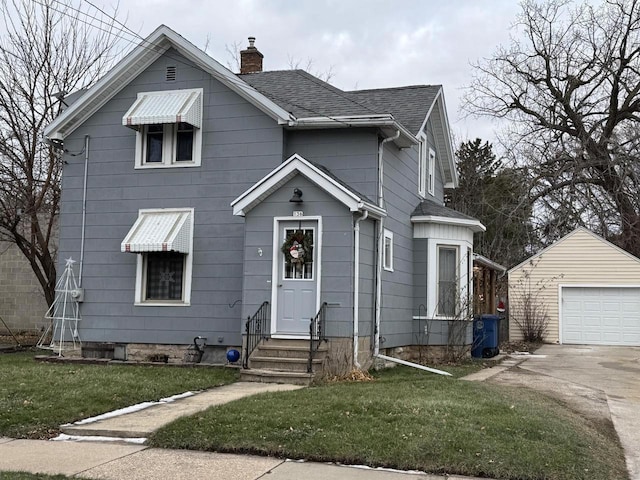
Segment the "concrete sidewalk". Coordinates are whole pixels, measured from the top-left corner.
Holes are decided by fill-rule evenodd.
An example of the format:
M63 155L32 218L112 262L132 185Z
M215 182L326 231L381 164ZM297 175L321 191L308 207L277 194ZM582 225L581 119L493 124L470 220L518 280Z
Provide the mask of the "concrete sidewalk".
M0 471L26 471L36 473L59 474L93 479L116 480L191 480L195 478L218 478L228 480L255 480L259 479L280 480L297 479L316 480L481 480L458 476L443 476L333 465L320 463L288 461L269 457L212 453L192 451L156 449L143 446L100 442L58 442L34 440L15 440L0 437Z
M157 404L144 409L88 423L81 422L61 426L61 431L66 434L77 436L98 436L124 438L146 438L154 431L181 417L192 415L213 406L230 402L244 397L261 393L294 390L302 387L295 385L243 382L238 382L231 384L214 388L178 400Z

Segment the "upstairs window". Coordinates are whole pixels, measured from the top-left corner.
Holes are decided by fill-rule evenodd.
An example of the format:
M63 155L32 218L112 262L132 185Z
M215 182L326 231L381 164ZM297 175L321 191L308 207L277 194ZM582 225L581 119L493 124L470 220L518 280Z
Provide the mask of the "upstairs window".
M427 191L427 176L428 172L427 157L427 142L426 137L424 134L418 137L419 141L418 148L418 192L421 197L426 197Z
M158 168L196 166L201 165L202 123L202 89L189 89L139 93L138 98L123 117L123 124L136 130L136 149L135 168Z
M427 138L425 134L420 134L418 137L419 142L418 147L418 192L420 196L424 198L428 195L434 196L435 192L435 172L436 154L434 150L428 146Z
M158 124L146 125L141 128L141 136L144 143L142 146L142 165L175 165L179 164L192 163L195 157L194 152L195 143L194 139L196 131L195 127L184 122L174 124Z
M427 168L428 168L427 173L427 192L433 196L435 192L435 165L436 155L434 149L429 149L428 163Z
M383 265L385 270L389 271L393 271L393 234L391 231L384 229L384 240L383 261Z

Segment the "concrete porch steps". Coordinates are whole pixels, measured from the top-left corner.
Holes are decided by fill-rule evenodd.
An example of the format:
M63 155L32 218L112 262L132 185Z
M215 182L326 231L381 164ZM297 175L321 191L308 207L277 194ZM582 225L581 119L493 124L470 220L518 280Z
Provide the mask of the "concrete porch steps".
M252 369L241 370L241 381L245 382L278 383L307 386L311 384L316 374L311 373L293 372L260 369L250 368Z
M250 364L252 368L292 372L301 372L306 373L308 366L308 358L277 357L273 356L252 356L250 359ZM312 362L314 371L321 367L323 362L323 358L314 358Z
M249 359L249 369L241 370L241 377L243 381L274 383L293 383L299 385L309 385L314 377L314 373L308 373L309 340L287 339L272 339L261 342L252 353ZM322 343L312 362L314 372L321 372L323 363L328 353L327 345Z

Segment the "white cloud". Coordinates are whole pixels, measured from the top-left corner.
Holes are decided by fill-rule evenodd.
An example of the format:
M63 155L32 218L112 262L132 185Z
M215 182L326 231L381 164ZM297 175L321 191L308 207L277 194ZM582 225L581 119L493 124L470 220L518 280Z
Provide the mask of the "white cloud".
M247 45L247 36L256 36L256 45L265 56L264 65L266 70L287 69L292 58L304 65L312 59L314 72L334 71L333 84L342 89L387 87L414 84L440 84L444 86L451 123L458 139L478 136L492 140L492 124L488 121L460 120L458 112L463 86L469 83L471 72L470 62L490 56L498 44L509 40L509 29L519 8L515 0L458 0L454 2L435 0L405 0L394 2L379 0L274 0L241 0L227 1L183 0L179 2L164 0L136 0L135 5L124 3L120 6L131 10L121 12L120 18L127 18L127 25L145 36L163 22L202 49L209 40L208 53L225 65L230 61L224 46L238 43L242 49Z

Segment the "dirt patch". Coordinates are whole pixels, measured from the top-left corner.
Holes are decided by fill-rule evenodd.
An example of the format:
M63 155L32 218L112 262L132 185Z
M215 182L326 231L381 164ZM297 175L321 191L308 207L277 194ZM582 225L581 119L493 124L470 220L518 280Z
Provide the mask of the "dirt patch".
M36 345L42 333L38 331L21 331L13 332L13 335L5 330L0 330L0 346L8 348L13 348L17 347L19 341L19 346L25 347L34 346Z

